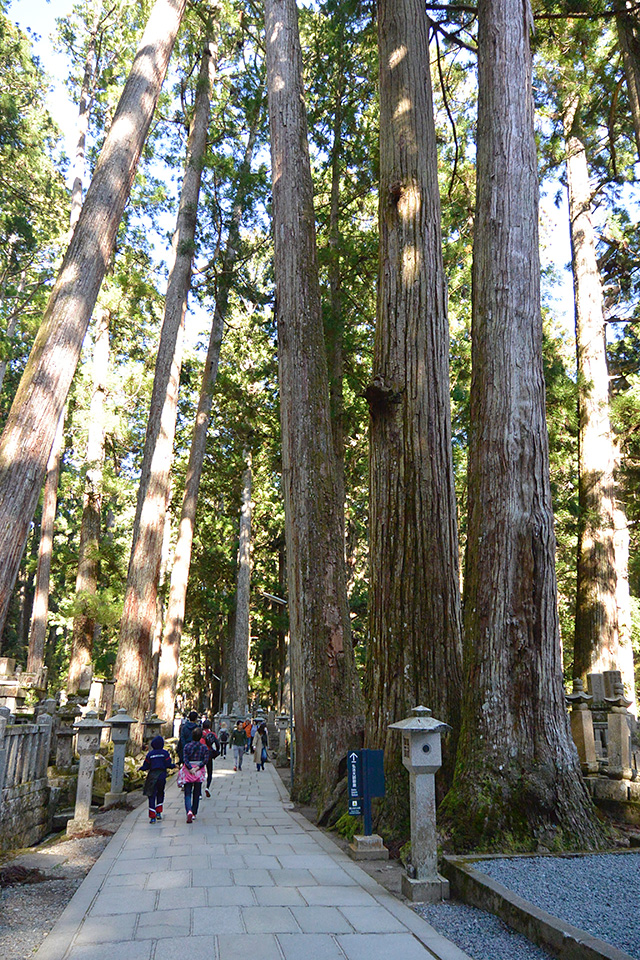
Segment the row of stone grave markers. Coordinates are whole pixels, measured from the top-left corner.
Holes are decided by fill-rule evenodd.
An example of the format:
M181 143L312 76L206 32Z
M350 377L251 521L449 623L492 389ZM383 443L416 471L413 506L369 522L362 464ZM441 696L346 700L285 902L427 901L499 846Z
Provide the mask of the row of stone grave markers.
M51 830L55 809L66 802L75 803L74 817L67 822L67 835L75 835L91 828L91 806L96 759L106 732L113 745L110 789L104 799L105 807L112 806L127 798L123 788L126 749L130 728L137 721L115 705L113 715L106 719L104 708L97 712L90 703L74 697L61 704L54 699L42 700L36 706L32 724L23 712L13 715L7 706L0 706L0 852L19 845L24 846L40 841ZM161 731L162 720L154 715L145 718L144 737L148 741ZM80 763L74 766L75 754ZM71 784L74 792L68 795Z
M571 729L588 789L596 800L640 803L640 752L637 747L636 721L628 709L632 702L626 698L620 672L612 670L601 673L592 673L587 676L587 692L580 678L574 680L572 692L566 698L570 708Z

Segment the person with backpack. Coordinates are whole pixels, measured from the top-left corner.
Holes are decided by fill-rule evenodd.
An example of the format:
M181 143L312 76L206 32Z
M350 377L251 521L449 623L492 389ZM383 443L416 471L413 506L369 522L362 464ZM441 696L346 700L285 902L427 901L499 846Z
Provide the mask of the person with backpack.
M218 737L221 751L220 756L222 760L226 759L227 749L229 738L229 732L227 728L226 722L223 721L220 726Z
M198 721L198 713L193 709L187 717L183 719L180 725L177 749L180 763L183 763L184 746L192 740L192 736L194 729L199 726Z
M205 788L205 797L210 798L210 786L212 781L213 771L213 760L219 756L220 752L220 746L218 738L212 729L209 719L204 719L202 726L202 732L201 743L206 746L209 752L208 758L206 762L207 778Z
M257 771L264 770L264 765L268 757L267 753L268 743L268 733L266 723L261 722L256 728L253 738L253 742L252 747Z

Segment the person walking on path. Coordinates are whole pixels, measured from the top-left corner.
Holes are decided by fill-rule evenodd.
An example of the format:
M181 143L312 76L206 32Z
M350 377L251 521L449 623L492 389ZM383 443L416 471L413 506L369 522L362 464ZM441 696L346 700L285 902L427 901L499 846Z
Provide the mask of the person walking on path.
M202 730L199 726L192 731L192 740L185 745L183 754L184 762L181 772L184 780L184 799L187 823L190 824L197 815L199 806L202 786L206 776L206 762L209 755L209 748L201 742Z
M178 746L178 757L181 764L184 760L183 754L185 745L191 741L194 729L199 726L198 721L198 713L193 709L182 722L179 729Z
M247 718L244 723L245 741L245 753L249 753L251 749L252 745L253 729L253 721L251 718Z
M164 747L164 738L158 735L151 740L151 748L147 753L140 770L148 772L143 789L143 794L148 797L149 809L149 821L152 825L158 820L162 820L162 816L167 774L168 770L176 766L169 753Z
M229 732L227 728L226 722L223 721L220 726L218 736L221 751L220 756L222 760L226 759L228 742L229 740Z
M230 742L233 749L234 759L234 771L238 771L242 769L242 762L247 740L244 726L242 721L238 719L236 726L231 735Z
M206 762L207 780L206 778L205 795L208 799L211 795L210 788L213 775L213 761L220 753L220 747L218 738L211 728L211 724L209 720L205 719L202 725L202 737L200 742L206 746L209 752L208 758Z
M264 770L265 762L267 758L268 738L268 733L266 725L263 721L256 728L253 738L252 748L257 771Z

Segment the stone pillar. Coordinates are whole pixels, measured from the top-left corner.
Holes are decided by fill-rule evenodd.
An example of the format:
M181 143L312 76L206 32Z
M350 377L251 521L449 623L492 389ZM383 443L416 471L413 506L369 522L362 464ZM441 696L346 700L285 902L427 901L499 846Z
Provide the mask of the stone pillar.
M593 721L592 714L587 704L593 697L584 691L583 682L579 677L573 680L573 692L567 695L566 699L571 708L570 719L572 736L576 746L583 774L588 775L597 774L599 769L595 745Z
M81 672L78 687L78 697L88 697L90 692L93 676L93 668L90 664L84 666Z
M73 725L77 716L81 714L80 707L70 702L57 711L58 724L56 736L55 755L55 765L58 770L70 770L73 760L73 739L76 732Z
M124 708L120 708L115 715L104 722L110 726L113 745L113 754L111 784L111 790L105 795L104 806L109 807L125 800L127 794L123 789L126 748L130 729L132 724L138 722L133 718L128 716Z
M449 882L439 875L437 868L437 841L435 799L435 774L442 765L441 744L441 734L451 729L448 725L433 718L428 708L420 706L413 709L413 716L390 725L390 729L399 729L402 733L402 760L410 775L411 867L402 878L402 892L409 900L433 902L449 898Z
M5 778L7 754L5 742L5 733L9 718L9 713L8 709L4 707L0 707L0 814L2 810L3 800L2 801Z
M80 758L74 818L67 823L67 835L72 836L85 831L91 829L92 823L90 816L93 780L95 768L95 756L100 744L100 736L103 724L98 718L95 711L89 711L75 725L77 732L77 750Z
M286 731L289 725L289 716L283 713L275 719L275 724L278 731L278 747L276 759L276 765L280 767L285 767L290 764L287 758Z
M599 761L605 761L607 754L607 709L604 677L602 673L589 673L587 677L587 689L592 698L590 706L594 727L594 732L596 755Z
M614 681L613 688L614 696L605 698L610 707L608 718L608 754L607 777L618 780L631 780L632 776L631 761L631 741L630 718L627 709L631 702L625 698L623 685L621 679Z
M53 719L50 713L42 713L39 717L37 723L39 730L36 764L36 775L38 779L46 777L52 738Z

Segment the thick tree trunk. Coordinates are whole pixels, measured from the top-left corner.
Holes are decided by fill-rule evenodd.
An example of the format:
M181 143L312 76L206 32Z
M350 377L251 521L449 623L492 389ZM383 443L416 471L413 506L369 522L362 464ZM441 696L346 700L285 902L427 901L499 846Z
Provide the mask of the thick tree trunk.
M52 471L50 462L47 471L44 498L47 507L46 520L41 527L41 540L34 604L35 620L32 615L29 661L42 667L48 614L49 590L53 540L53 530L57 501L57 489L51 490L50 483L59 481L60 451L57 452L57 470ZM96 66L96 31L99 11L94 2L94 25L88 47L79 102L76 149L74 161L74 174L71 198L70 225L69 240L79 218L82 205L82 194L85 165L86 134L88 126L90 103L94 82ZM57 437L52 452L53 459L57 445L62 449L62 439ZM8 329L7 334L13 336L15 325L13 330ZM43 507L43 522L45 519L45 511Z
M67 693L77 693L82 671L91 664L96 621L92 608L98 585L99 563L98 559L101 523L102 486L106 424L104 414L106 387L109 359L109 332L110 312L102 308L97 314L93 360L93 383L87 440L85 484L79 546L78 568L76 578L76 602L80 608L74 617L72 646L67 684Z
M160 658L155 712L164 720L167 733L172 731L179 664L179 654L183 627L198 494L204 459L225 320L238 251L240 225L247 195L247 180L255 147L261 97L258 97L242 164L239 172L231 222L224 254L207 356L204 367L187 471L177 540L171 577L170 592Z
M616 25L624 69L638 155L640 159L640 18L637 4L633 3L633 9L629 9L632 5L626 0L614 0L613 5L616 15Z
M555 575L555 549L546 428L539 285L537 161L534 134L529 4L514 5L510 0L480 0L478 7L478 91L477 184L473 277L473 336L469 468L469 510L464 597L465 674L461 731L453 786L441 808L456 849L533 849L554 846L588 848L601 840L601 833L582 780L576 751L571 738L564 698Z
M210 110L212 55L207 43L203 52L193 117L191 122L176 229L173 240L173 259L165 300L165 310L157 358L145 444L115 671L118 702L141 722L145 715L151 683L151 646L156 620L156 603L161 564L165 518L170 495L170 472L175 434L184 324L191 277L203 159L205 154ZM141 738L140 725L134 736Z
M27 663L27 673L38 673L44 665L44 651L47 632L50 581L57 496L61 464L64 448L64 410L63 410L49 458L44 488L38 557L34 595L29 634L29 643Z
M595 235L591 219L591 192L585 148L579 136L579 106L577 98L569 101L565 108L564 122L567 152L567 171L574 293L578 386L579 438L579 507L576 608L573 675L586 681L586 674L619 668L619 650L617 622L615 535L615 487L614 476L615 454L609 414L609 388L602 292L596 252Z
M335 481L327 369L318 278L313 191L309 157L296 0L265 0L266 44L271 146L284 500L294 692L296 711L296 795L330 791L337 778L338 762L357 741L362 725L362 704L351 641L346 592L344 554Z
M383 0L377 5L380 72L380 252L378 306L372 385L367 390L370 412L370 644L368 654L368 744L384 749L388 773L400 764L398 741L388 727L421 702L455 729L446 770L451 776L461 692L461 619L457 525L451 442L447 300L442 255L436 145L429 67L428 22L421 0ZM389 776L388 819L408 810L405 778L399 768L396 776Z
M228 673L229 697L232 704L237 703L239 712L245 712L248 704L248 666L250 639L250 594L251 572L252 461L251 453L248 449L244 453L246 465L242 482L242 502L239 531L234 638Z
M0 441L0 632L4 626L8 605L58 423L78 361L85 334L113 247L114 241L161 88L187 0L156 0L101 154L75 230L53 290Z

